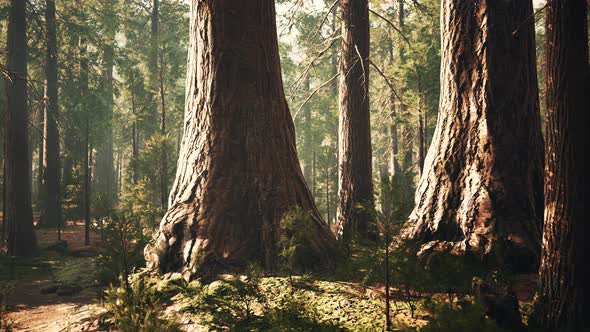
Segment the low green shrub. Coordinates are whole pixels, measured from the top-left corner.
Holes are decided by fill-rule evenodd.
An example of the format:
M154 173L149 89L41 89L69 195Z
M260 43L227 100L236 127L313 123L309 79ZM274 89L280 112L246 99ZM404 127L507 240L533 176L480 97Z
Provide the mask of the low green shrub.
M171 319L166 318L164 297L158 289L158 282L145 276L140 276L126 285L122 277L120 278L121 286L117 287L111 286L105 293L103 304L105 311L100 317L101 327L107 330L113 328L118 331L127 332L140 332L180 331L178 323Z
M128 213L116 213L107 218L103 218L97 226L101 234L103 234L103 240L99 247L99 254L96 260L99 281L105 285L116 281L121 274L126 281L130 273L135 269L145 266L145 259L143 253L144 248L149 239L149 235L144 233L141 225L138 220Z
M191 282L183 287L180 293L172 299L180 305L181 311L193 315L196 321L214 331L222 330L237 331L329 331L341 331L344 330L331 322L322 322L319 314L313 306L311 301L301 294L294 295L292 286L287 284L287 278L282 278L280 289L273 289L281 294L273 294L264 289L259 275L253 273L247 277L234 277L215 281L206 285L197 280ZM304 281L297 279L297 283Z
M447 303L429 301L425 306L428 311L433 315L428 325L418 330L421 332L471 332L475 331L482 332L506 332L498 327L493 321L486 317L484 308L479 304L466 301L460 301L458 305L452 306Z

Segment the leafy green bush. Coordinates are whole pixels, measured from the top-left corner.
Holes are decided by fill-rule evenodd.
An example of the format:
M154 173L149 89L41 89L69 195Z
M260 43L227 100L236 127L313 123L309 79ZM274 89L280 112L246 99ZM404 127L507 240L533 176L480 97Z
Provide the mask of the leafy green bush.
M103 284L107 284L116 281L121 274L126 281L132 270L145 265L143 250L149 239L148 234L144 234L143 230L138 220L128 213L121 214L113 214L108 218L103 218L101 223L97 225L104 239L99 248L99 254L96 260L99 271L99 279Z
M287 331L299 331L303 332L312 331L324 332L333 331L342 331L342 328L332 323L320 321L319 313L314 308L310 308L309 302L305 301L304 299L291 297L283 297L277 305L273 307L267 307L265 311L264 318L260 325L259 331L274 331L278 332Z
M182 311L198 316L200 321L216 328L228 328L234 326L241 326L248 325L259 319L258 314L261 310L263 299L259 289L258 278L255 276L246 278L233 278L215 281L205 286L198 280L193 281L181 289L180 294L174 298L179 302Z
M280 291L275 288L281 294L272 294L262 288L262 284L259 275L253 274L247 277L234 277L222 280L218 280L206 285L197 280L191 282L183 287L178 295L172 299L180 305L181 311L195 316L197 321L213 330L250 331L342 331L340 327L328 322L321 322L319 314L308 299L303 296L293 296L292 287L283 285Z
M103 304L106 312L101 315L100 320L102 327L106 329L112 327L119 331L128 332L139 332L180 331L179 326L175 321L165 318L165 311L164 298L162 294L158 289L158 285L157 281L141 275L140 277L126 285L122 277L120 278L121 284L119 287L111 286L105 293Z
M70 258L66 261L65 261L63 266L58 269L55 269L54 274L54 280L57 284L66 285L78 285L82 288L87 288L95 286L98 284L96 263L95 259L89 258Z
M308 268L315 266L317 262L313 260L313 254L310 249L311 233L314 227L312 218L310 214L299 207L297 207L285 214L280 223L281 228L281 232L279 244L280 248L279 256L280 262L280 270L290 276L297 272L303 272Z
M130 167L137 172L137 182L130 181L120 200L120 209L127 211L139 220L141 220L145 229L153 230L157 227L161 218L165 212L161 205L161 183L162 165L160 161L162 157L163 152L167 152L169 160L174 160L175 156L170 154L175 149L168 149L173 143L172 138L168 135L155 134L145 141L145 145L137 159L132 159ZM168 181L174 180L175 175L175 171L174 167L168 167L168 172L167 177ZM168 189L172 183L168 183Z
M479 304L466 301L462 301L456 306L452 306L447 303L439 303L430 301L426 306L433 316L429 324L420 330L420 332L470 332L474 331L483 332L504 332L494 322L486 317L484 308Z

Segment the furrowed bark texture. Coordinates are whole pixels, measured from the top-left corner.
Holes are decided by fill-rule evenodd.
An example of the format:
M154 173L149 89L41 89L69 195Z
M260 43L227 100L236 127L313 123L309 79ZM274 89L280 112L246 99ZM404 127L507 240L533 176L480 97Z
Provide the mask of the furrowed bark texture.
M56 15L55 1L51 0L46 0L46 34L47 38L46 63L46 87L45 96L46 102L44 110L44 131L42 155L43 162L42 181L43 185L41 197L44 201L43 205L45 210L45 220L42 220L49 226L57 226L61 221L60 182L59 148L59 136L57 120L58 116L58 73L57 50Z
M590 200L590 181L587 175L590 164L587 154L590 143L590 93L590 74L588 50L587 17L587 2L583 0L555 0L548 5L546 27L547 92L546 96L547 110L546 120L545 217L542 260L540 270L540 282L535 315L542 327L549 331L587 331L590 314L590 268L587 257L590 250L589 234Z
M176 177L169 199L169 208L162 221L155 245L146 250L148 262L162 273L181 272L187 277L243 268L248 262L256 262L268 269L275 267L281 220L285 213L298 206L311 214L315 226L310 230L313 268L321 268L330 265L336 249L335 239L319 214L301 172L296 152L294 127L283 91L276 31L274 0L232 1L228 0L208 1L193 0L191 7L191 19L185 124Z
M33 228L33 221L31 201L31 188L29 168L31 164L29 156L27 93L27 76L26 1L12 0L10 4L7 45L7 66L8 76L6 80L7 107L6 112L6 180L7 192L6 205L7 243L8 255L15 256L28 256L34 252L36 243Z
M358 205L373 205L372 156L370 129L369 96L368 92L369 80L369 24L368 1L364 0L341 0L342 34L340 70L339 113L339 191L337 215L338 223L338 236L346 239L355 233L366 237L368 226L368 214L359 211Z
M441 23L442 31L441 95L438 121L415 198L416 205L404 234L420 245L419 255L425 255L433 250L450 250L461 255L469 253L486 263L513 263L525 269L535 269L539 258L543 183L543 144L540 126L536 72L533 22L529 19L532 12L532 1L478 1L449 0L442 3Z

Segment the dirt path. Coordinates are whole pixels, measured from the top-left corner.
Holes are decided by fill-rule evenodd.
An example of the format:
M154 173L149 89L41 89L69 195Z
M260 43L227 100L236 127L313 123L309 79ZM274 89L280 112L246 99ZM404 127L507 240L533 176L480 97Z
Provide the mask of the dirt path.
M69 331L82 331L85 325L89 325L91 318L98 310L96 289L85 289L74 295L43 294L42 289L54 283L54 274L71 259L85 259L83 258L71 258L67 255L52 251L42 250L39 256L29 262L18 264L10 274L9 280L16 282L14 289L10 292L5 301L9 311L5 317L15 324L14 331L48 332ZM82 225L71 224L62 233L62 239L68 241L68 253L85 252L96 252L96 245L84 246L84 230ZM37 230L36 235L41 250L57 240L57 232L53 230ZM98 234L91 234L91 243L95 244L99 242ZM0 270L7 267L5 260L5 265L0 264Z
M15 331L48 332L69 331L89 320L96 308L94 304L95 294L84 292L71 296L59 296L55 294L41 294L41 288L51 281L39 281L29 283L21 284L17 286L11 296L8 297L7 302L14 310L9 313L6 317L16 323Z

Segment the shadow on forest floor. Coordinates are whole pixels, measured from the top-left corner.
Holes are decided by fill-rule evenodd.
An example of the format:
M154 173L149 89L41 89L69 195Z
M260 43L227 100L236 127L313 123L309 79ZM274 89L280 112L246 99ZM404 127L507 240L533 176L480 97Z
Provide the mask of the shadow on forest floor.
M96 300L101 290L92 280L93 272L93 255L96 255L96 244L100 241L100 237L95 233L91 233L91 246L84 246L84 225L71 223L62 231L62 240L67 241L67 249L47 250L51 245L57 243L57 231L52 229L37 229L36 233L39 250L38 256L24 259L0 256L0 293L6 293L2 304L6 307L7 311L4 319L13 323L16 331L61 331L66 330L86 319L93 313ZM80 270L77 275L72 274L73 269ZM58 282L61 288L57 289Z

